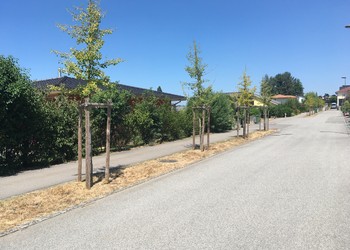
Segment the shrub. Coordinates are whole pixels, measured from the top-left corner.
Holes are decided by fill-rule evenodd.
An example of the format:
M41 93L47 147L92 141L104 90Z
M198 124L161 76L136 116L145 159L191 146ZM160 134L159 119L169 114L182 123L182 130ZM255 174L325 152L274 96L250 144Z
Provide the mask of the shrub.
M281 105L272 106L270 109L270 116L281 117L285 117L285 116L289 117L292 116L293 110L292 108L285 104L279 104Z
M132 131L126 122L126 118L130 113L132 108L131 103L132 97L130 93L125 91L119 91L114 84L111 84L107 90L96 93L92 98L92 102L101 103L105 103L109 100L111 100L113 104L111 112L111 148L116 148L114 149L120 150L126 147L130 142L132 138ZM104 107L99 109L93 109L91 117L92 140L94 153L100 152L102 148L104 148L106 144L106 133L107 111Z
M231 106L231 102L230 98L231 97L226 94L220 93L215 93L213 99L211 102L211 113L210 128L212 132L222 132L230 130L234 124L233 114L234 112L232 107Z

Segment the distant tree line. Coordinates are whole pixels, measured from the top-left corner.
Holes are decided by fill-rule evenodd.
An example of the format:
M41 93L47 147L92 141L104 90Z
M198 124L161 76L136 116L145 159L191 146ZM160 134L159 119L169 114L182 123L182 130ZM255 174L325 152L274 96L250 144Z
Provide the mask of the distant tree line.
M285 95L302 96L304 95L303 90L303 86L300 80L292 76L290 72L286 72L282 74L277 74L277 75L273 77L269 77L268 75L265 76L263 80L266 81L271 88L271 94L274 95L281 94Z

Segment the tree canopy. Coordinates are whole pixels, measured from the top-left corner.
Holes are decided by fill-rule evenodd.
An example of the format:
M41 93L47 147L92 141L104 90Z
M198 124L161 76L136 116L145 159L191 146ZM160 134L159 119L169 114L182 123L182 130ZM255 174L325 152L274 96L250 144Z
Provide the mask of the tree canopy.
M103 69L113 65L116 65L122 61L120 58L102 61L102 56L101 49L104 44L104 36L112 33L112 29L101 29L100 27L101 21L104 15L98 5L100 1L93 0L89 0L87 8L85 9L78 7L75 8L75 12L71 12L73 19L77 24L75 25L58 25L59 28L76 40L76 44L81 48L71 48L69 53L54 51L54 52L63 59L63 63L65 67L65 72L73 75L78 79L83 79L88 81L88 84L82 91L83 96L88 96L99 89L99 86L104 84L109 83L109 78L104 74Z
M241 106L248 107L252 106L252 103L256 88L255 87L251 88L251 84L252 84L250 77L246 74L246 71L244 71L241 80L242 78L242 81L238 83L238 90L239 94L238 99L238 105Z
M274 77L266 77L266 80L268 80L268 83L271 87L271 93L274 95L281 94L286 95L303 96L303 86L300 80L292 76L290 72L286 72L282 74L278 74Z
M205 73L207 66L206 64L202 62L202 58L200 56L200 51L197 45L196 41L194 41L193 46L187 56L188 62L189 60L190 65L185 67L185 69L188 73L190 77L196 81L192 82L184 82L184 86L188 87L193 93L192 99L194 97L193 103L197 106L208 105L212 96L212 90L211 86L205 88L204 83L207 81L203 77Z

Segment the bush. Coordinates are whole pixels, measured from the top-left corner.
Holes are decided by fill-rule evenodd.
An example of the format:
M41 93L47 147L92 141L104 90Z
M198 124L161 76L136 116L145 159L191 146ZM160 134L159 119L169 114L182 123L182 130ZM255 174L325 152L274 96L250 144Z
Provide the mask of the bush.
M234 112L232 107L231 106L231 102L230 98L231 97L226 94L220 93L216 93L211 103L211 115L210 126L211 132L222 132L226 131L231 130L234 124L233 114Z
M132 106L131 108L132 97L130 93L125 91L119 91L114 84L111 84L107 90L96 93L92 98L92 102L101 103L105 103L109 100L111 100L113 104L111 112L111 149L123 150L130 142L132 138L132 131L126 122L127 115L131 113ZM102 108L92 110L91 121L92 137L92 141L94 153L102 152L101 151L102 148L104 150L106 143L106 133L107 113L107 109Z
M126 117L126 124L128 125L132 132L134 144L137 144L168 141L182 138L188 134L187 116L183 111L177 111L170 105L170 100L157 98L151 93L146 93L140 98L134 97L133 108L131 112ZM188 121L192 123L192 120Z
M210 97L209 96L210 100L209 104L211 108L210 119L210 128L211 132L218 133L223 132L229 130L233 128L235 122L233 117L234 113L234 109L232 107L232 102L230 98L227 94L221 93L213 93ZM193 98L190 98L187 105L186 112L189 118L190 124L192 130L192 122L193 116L192 112L193 102ZM197 128L198 130L198 125Z
M292 116L293 110L292 108L285 104L279 104L281 105L272 106L270 109L270 116L275 117L283 117L287 116L288 117Z
M347 99L342 106L341 109L341 110L343 113L347 113L350 112L350 103Z
M50 164L55 163L59 163L75 159L77 156L77 135L78 109L78 105L75 101L69 100L67 96L62 94L54 100L48 101L44 101L43 105L46 109L45 115L46 119L46 123L45 125L48 133L47 136L48 139L47 144L47 148L46 150L50 153L47 155L47 159Z

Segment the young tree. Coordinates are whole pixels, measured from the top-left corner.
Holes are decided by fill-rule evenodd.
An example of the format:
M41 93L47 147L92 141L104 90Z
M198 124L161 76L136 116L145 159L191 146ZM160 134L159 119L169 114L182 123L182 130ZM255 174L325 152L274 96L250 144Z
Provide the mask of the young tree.
M265 77L262 79L260 87L260 94L262 98L263 105L264 119L264 131L269 130L268 115L268 109L270 105L272 97L272 89L271 85L269 85L268 81L268 77L266 74Z
M309 92L305 94L305 105L307 106L309 113L309 115L312 115L314 110L318 105L318 99L317 101L318 97L317 94L313 92Z
M249 130L247 133L247 116L249 112L247 112L247 109L252 106L253 99L255 91L255 87L251 88L251 82L250 78L246 73L246 71L244 71L242 76L242 80L238 85L238 93L239 91L238 100L238 106L243 109L244 114L243 129L243 136L244 138L248 137Z
M195 117L199 117L200 137L200 141L201 149L204 150L204 143L205 121L205 110L208 111L209 106L211 99L213 95L211 86L207 87L204 87L204 83L206 82L203 78L207 65L202 62L202 59L199 55L200 51L195 41L193 43L193 49L188 53L187 58L190 64L190 65L185 68L191 78L195 80L194 82L187 82L183 85L190 88L193 93L193 95L191 99L194 110L193 115L193 137L195 133Z
M62 58L66 73L71 74L78 79L83 79L88 81L88 84L81 89L78 89L79 94L86 97L98 91L100 86L109 83L109 77L104 74L103 69L113 65L116 65L122 61L120 58L102 61L102 56L101 49L104 44L104 36L112 33L112 29L101 29L100 27L101 21L104 15L99 7L99 1L93 0L89 0L88 5L86 9L77 7L71 12L76 25L57 25L61 30L67 33L75 40L79 48L71 48L69 53L54 51L53 52Z

